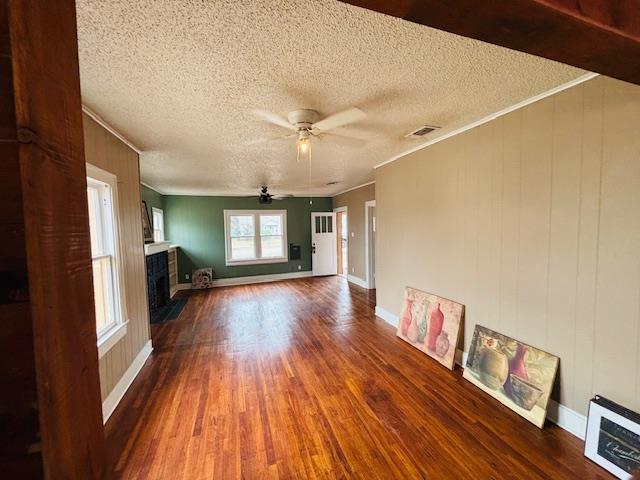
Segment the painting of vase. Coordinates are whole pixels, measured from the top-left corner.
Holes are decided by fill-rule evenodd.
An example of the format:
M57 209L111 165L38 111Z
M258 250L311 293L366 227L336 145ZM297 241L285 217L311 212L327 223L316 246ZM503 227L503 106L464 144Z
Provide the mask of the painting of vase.
M560 358L548 353L476 324L468 355L463 377L489 394L540 428L544 425L549 397L552 390Z
M407 286L405 290L402 310L397 331L397 336L450 369L454 367L456 348L458 344L464 313L464 306L456 302L428 293Z

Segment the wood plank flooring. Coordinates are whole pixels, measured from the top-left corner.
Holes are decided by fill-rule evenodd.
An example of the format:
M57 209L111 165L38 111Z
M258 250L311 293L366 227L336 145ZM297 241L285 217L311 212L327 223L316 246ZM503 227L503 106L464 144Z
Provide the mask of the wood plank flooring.
M154 352L107 425L107 444L115 478L138 479L314 479L318 478L415 479L499 478L512 479L583 479L610 478L606 472L584 458L582 441L550 423L541 431L460 377L462 371L451 372L396 337L394 328L374 316L375 294L348 284L341 277L326 277L194 292L179 319L152 327Z

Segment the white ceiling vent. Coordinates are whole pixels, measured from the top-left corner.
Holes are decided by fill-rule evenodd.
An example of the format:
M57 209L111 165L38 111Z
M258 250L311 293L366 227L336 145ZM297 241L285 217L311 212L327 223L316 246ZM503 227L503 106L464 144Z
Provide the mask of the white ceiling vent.
M417 129L405 135L405 138L419 138L423 137L440 128L440 127L424 125Z

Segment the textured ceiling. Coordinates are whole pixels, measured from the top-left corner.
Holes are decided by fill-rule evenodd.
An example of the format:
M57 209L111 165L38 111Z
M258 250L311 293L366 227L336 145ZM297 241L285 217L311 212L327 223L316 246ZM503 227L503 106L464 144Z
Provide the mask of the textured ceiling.
M77 0L82 101L143 151L141 158L141 180L167 194L253 194L261 183L272 185L274 193L331 194L374 179L373 166L420 143L402 136L423 124L443 126L442 130L423 138L423 142L580 76L584 71L486 44L330 0L299 1L295 0L209 1L197 0ZM287 134L286 130L261 122L250 112L258 108L284 115L298 108L314 108L324 116L355 105L369 115L364 121L335 131L369 140L361 149L334 146L329 139L314 144L310 173L306 163L296 164L294 140L279 140L259 145L248 145L252 140Z

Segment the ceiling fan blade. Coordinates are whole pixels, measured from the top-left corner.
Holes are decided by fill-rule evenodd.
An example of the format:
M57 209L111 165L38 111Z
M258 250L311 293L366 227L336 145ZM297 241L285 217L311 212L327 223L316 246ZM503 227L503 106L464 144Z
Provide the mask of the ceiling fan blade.
M297 133L293 134L290 134L282 136L266 138L262 138L251 140L244 142L244 145L249 146L262 144L267 143L273 141L297 137Z
M294 196L291 194L274 194L276 195L272 195L272 198L276 200L282 200L287 198L291 198Z
M366 114L361 110L355 107L353 107L343 111L329 116L322 120L313 124L311 129L316 129L326 131L359 121L366 118Z
M253 113L265 121L282 127L290 130L297 131L297 128L293 125L286 119L274 113L262 110L254 110Z
M356 148L360 148L367 144L366 140L354 137L342 135L330 132L322 132L321 135L323 137L327 137L327 140L338 145Z

